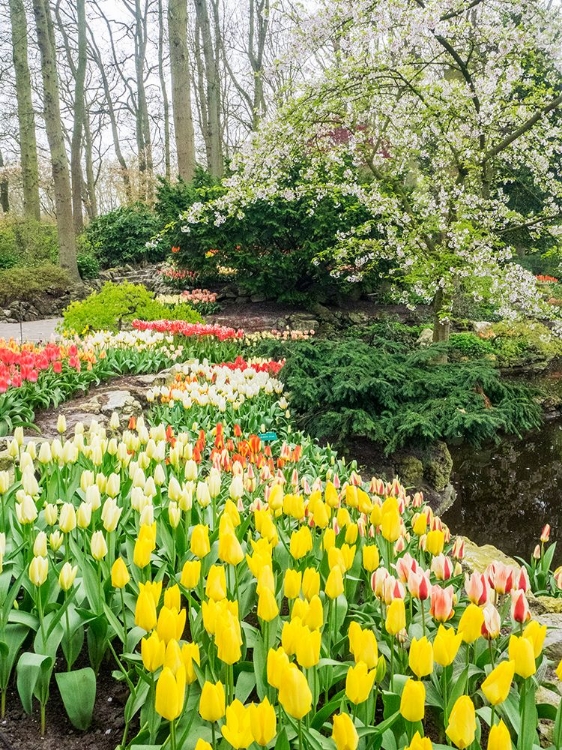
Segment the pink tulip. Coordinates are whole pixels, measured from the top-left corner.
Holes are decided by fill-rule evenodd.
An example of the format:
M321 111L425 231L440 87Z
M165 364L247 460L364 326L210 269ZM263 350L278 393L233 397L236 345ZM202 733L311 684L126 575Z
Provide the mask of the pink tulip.
M431 565L431 569L438 580L444 581L450 579L453 573L453 564L451 559L447 555L441 554L433 558Z
M515 622L524 623L530 619L530 614L528 602L524 591L519 589L511 591L511 617Z
M430 614L437 622L445 622L454 616L454 590L452 585L444 589L437 585L433 585L431 592L431 597Z

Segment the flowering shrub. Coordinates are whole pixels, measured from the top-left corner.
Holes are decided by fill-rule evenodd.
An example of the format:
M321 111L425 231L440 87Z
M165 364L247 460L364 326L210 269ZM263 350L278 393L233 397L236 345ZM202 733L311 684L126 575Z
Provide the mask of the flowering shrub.
M210 315L220 311L220 306L217 302L217 294L203 289L196 289L192 291L184 291L180 294L174 295L159 295L156 300L166 305L173 305L187 304L203 315Z
M18 432L8 448L15 461L15 477L0 472L0 557L3 598L0 638L9 648L0 675L0 690L5 699L12 669L16 669L18 691L26 713L32 712L31 684L44 716L53 671L70 718L82 730L88 724L96 688L95 675L108 649L128 691L122 748L164 745L172 750L217 747L217 736L233 748L261 747L358 749L360 741L389 750L428 750L444 736L459 750L482 747L480 737L490 732L490 748L508 748L518 735L524 748L538 744L538 715L562 721L562 713L537 702L537 685L550 663L543 651L546 626L531 617L526 595L530 581L524 569L495 561L485 571L462 575L463 546L417 494L411 497L398 482L366 481L328 449L320 449L308 440L265 444L259 437L218 421L211 430L180 434L163 423L148 427L140 417L121 436L112 418L109 432L95 425L67 436L64 420L59 421L60 438L37 445ZM90 665L77 670L76 661L86 632ZM140 732L130 740L129 729L137 715Z

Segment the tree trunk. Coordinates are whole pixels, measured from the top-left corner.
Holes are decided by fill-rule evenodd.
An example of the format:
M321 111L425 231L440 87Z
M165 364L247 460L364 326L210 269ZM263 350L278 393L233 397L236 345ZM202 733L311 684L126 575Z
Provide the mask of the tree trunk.
M28 33L27 22L23 0L10 0L10 11L13 57L16 82L16 91L22 175L24 214L27 219L40 220L40 205L37 148L35 125L35 117L32 100L32 91L28 57L27 37Z
M77 236L84 230L82 190L83 179L81 162L82 150L82 139L85 115L85 79L87 63L87 48L86 27L85 0L76 0L78 40L78 54L75 75L74 120L71 147L71 166L73 213L74 231Z
M98 215L96 189L96 181L94 173L93 160L93 154L92 137L89 116L86 114L84 122L84 147L85 163L86 185L86 192L87 196L86 207L87 213L90 220L94 218Z
M200 27L203 55L205 67L205 91L199 94L206 97L207 123L207 136L205 140L207 149L207 164L209 171L213 176L222 177L224 169L224 162L222 146L222 134L220 113L221 103L221 95L217 61L213 43L210 22L206 0L194 0L196 12Z
M139 156L139 168L141 179L141 188L143 196L146 200L151 201L153 196L153 163L152 146L144 77L147 39L147 15L141 8L140 0L135 0L135 65L137 92L138 99L137 106L136 131Z
M440 314L444 306L444 295L443 290L439 288L433 300L434 325L433 334L433 343L448 342L450 335L450 322L448 318L445 322L441 319Z
M187 0L169 0L168 7L168 26L172 90L172 100L174 128L178 169L178 176L187 182L192 182L195 172L195 150L194 129L191 105L191 78L187 42L187 23L188 19Z
M7 177L0 176L0 207L4 213L9 213L10 209L9 194L9 186ZM0 149L0 169L4 168L4 163L2 151Z
M76 257L76 243L73 227L72 196L67 154L65 148L60 109L59 89L56 62L56 52L53 25L48 0L33 0L33 9L36 23L37 37L40 52L44 102L44 115L48 141L50 150L54 188L55 206L59 245L59 262L76 282L80 280Z
M171 177L170 134L169 102L164 67L164 24L162 0L158 0L159 43L158 46L158 66L163 108L164 124L164 146L165 168L165 178L169 181Z

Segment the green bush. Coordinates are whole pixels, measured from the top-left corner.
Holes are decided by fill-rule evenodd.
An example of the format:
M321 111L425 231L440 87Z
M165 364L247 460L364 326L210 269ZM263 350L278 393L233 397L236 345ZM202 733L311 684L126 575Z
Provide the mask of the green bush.
M85 230L82 246L97 258L101 266L105 268L127 264L138 264L142 262L157 262L163 259L166 254L165 250L147 246L161 228L161 222L153 211L146 205L140 202L129 206L123 206L117 209L92 220Z
M63 329L81 334L93 330L106 330L119 331L134 319L149 320L167 319L182 320L193 323L202 321L201 316L187 305L167 306L156 301L153 293L148 291L145 286L128 283L115 284L107 281L99 292L92 293L84 300L71 303L63 313Z
M283 350L286 361L280 375L291 395L291 404L302 427L317 437L335 439L341 444L354 437L366 437L382 445L388 454L407 444L421 445L440 440L464 439L476 445L504 433L517 435L540 425L541 411L530 389L506 382L489 362L435 364L436 355L447 348L434 346L413 353L406 348L390 353L379 347L355 340L342 342L320 341L286 344Z
M552 333L548 327L541 323L530 321L503 321L490 327L494 337L492 341L494 350L500 363L507 366L514 365L529 364L539 361L549 360L557 356L562 356L562 341Z
M56 263L58 256L58 239L56 225L46 221L25 220L11 217L5 217L0 220L0 269L5 269L17 266L24 266L43 265L47 263Z
M39 293L48 293L54 296L59 296L69 291L72 286L72 281L66 271L58 266L47 264L42 266L30 267L24 267L16 266L12 268L0 271L0 305L4 306L15 300L22 301L32 301L34 296Z
M100 264L97 258L93 255L89 253L79 253L77 256L77 263L79 272L82 279L94 279L99 276L100 268Z
M451 334L448 344L448 354L452 360L465 359L469 359L494 358L494 348L492 344L489 340L485 340L472 333L465 332L461 333L455 333Z
M189 183L180 178L175 182L170 182L161 177L158 178L158 186L156 192L156 201L154 207L155 212L160 219L163 226L177 221L179 216L197 201L201 200L202 195L207 195L207 188L212 188L217 185L217 180L200 167L196 167L195 175L193 181Z

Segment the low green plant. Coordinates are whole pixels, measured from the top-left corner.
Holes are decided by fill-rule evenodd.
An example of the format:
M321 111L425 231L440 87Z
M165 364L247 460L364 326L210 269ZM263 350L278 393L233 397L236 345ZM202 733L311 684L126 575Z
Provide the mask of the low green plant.
M158 302L154 298L154 294L141 285L126 283L117 284L107 281L99 292L92 293L84 300L71 303L63 313L63 329L81 334L93 330L107 330L114 331L121 330L134 319L149 320L168 319L185 321L194 323L203 321L201 316L186 304L171 307Z
M531 389L505 381L491 363L485 361L436 364L436 360L448 349L434 346L413 352L396 344L393 351L354 340L342 342L319 341L288 344L284 350L286 363L280 375L291 395L291 405L299 417L299 425L320 438L335 438L341 444L354 437L366 437L381 444L387 454L407 444L428 444L435 441L463 439L477 445L502 433L518 435L541 424L541 411Z
M77 257L77 263L79 272L82 279L93 279L99 277L100 268L100 264L97 258L92 253L79 253Z
M562 340L553 334L549 328L542 323L531 321L522 320L520 321L504 321L494 324L491 328L493 347L500 363L507 366L532 363L538 361L550 360L554 357L562 355Z
M17 266L0 271L0 305L7 305L14 300L23 301L31 301L35 295L41 293L48 293L56 296L68 292L72 286L72 281L66 271L58 266L49 264L33 267L23 267Z
M58 238L56 226L53 222L9 217L5 217L0 220L0 269L6 269L16 266L32 266L56 263L58 256Z
M448 355L452 361L487 358L493 360L495 356L493 343L488 340L483 339L472 333L468 332L451 334L448 344Z

